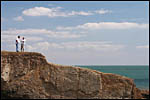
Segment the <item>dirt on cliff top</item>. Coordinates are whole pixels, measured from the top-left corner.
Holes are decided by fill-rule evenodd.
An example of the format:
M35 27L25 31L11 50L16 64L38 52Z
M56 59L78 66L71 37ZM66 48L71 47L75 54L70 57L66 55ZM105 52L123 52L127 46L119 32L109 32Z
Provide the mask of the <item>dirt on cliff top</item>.
M18 55L31 56L40 56L45 58L46 57L41 54L42 53L32 52L17 52L5 51L1 51L2 56L3 55L5 55L9 56L7 55L12 56Z

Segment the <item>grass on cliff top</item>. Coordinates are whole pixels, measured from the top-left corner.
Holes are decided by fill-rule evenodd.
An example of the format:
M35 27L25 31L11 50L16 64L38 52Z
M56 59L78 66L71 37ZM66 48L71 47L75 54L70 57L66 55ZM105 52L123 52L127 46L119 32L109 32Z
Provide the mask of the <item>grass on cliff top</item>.
M1 55L30 55L43 56L41 53L35 52L19 52L7 51L1 51Z

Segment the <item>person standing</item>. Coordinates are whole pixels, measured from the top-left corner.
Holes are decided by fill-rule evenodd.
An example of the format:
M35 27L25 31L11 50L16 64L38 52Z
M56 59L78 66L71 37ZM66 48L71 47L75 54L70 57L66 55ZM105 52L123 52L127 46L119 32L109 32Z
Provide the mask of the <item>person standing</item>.
M26 41L24 37L23 37L21 41L21 52L24 52L24 48L25 42Z
M16 40L16 52L19 52L18 48L19 46L20 40L20 36L18 36Z

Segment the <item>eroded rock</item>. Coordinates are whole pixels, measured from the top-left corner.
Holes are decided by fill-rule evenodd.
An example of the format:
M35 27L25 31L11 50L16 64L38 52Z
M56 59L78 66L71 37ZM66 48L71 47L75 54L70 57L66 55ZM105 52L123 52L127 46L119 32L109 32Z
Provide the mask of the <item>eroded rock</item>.
M140 90L136 88L135 84L134 84L132 79L122 76L114 74L98 72L98 71L78 67L66 66L58 65L50 63L47 62L44 56L39 53L27 52L20 53L12 52L1 52L1 88L2 86L1 91L3 92L2 97L5 98L18 98L37 99L41 99L39 98L46 99L131 99L142 98L142 96Z

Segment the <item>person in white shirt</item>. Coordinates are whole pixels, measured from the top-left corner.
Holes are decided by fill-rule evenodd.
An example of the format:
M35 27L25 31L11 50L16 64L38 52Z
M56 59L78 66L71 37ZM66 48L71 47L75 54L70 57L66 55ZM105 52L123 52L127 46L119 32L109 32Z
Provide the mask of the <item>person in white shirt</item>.
M25 42L26 41L24 37L23 37L21 41L21 52L24 52L24 48Z
M19 52L18 48L20 41L20 36L18 36L16 40L16 52Z

